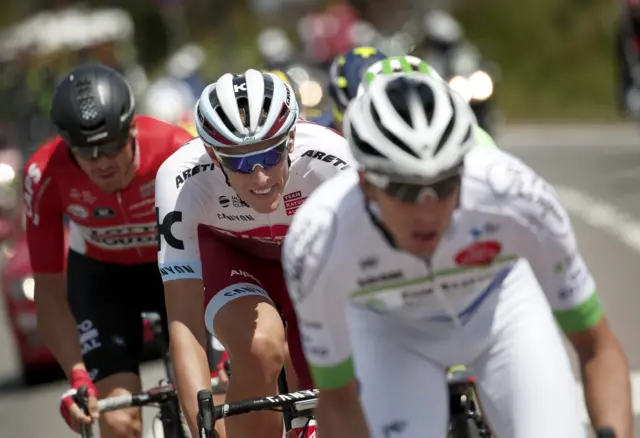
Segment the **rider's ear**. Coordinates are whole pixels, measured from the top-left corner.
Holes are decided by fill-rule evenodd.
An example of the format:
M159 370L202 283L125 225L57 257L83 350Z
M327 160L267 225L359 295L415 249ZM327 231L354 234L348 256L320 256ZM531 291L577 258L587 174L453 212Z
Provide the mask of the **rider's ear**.
M205 149L207 153L210 157L214 163L218 164L219 162L212 148L205 145Z
M130 135L134 137L138 135L138 131L136 123L136 119L134 118L131 123L129 133L130 131Z
M289 153L292 153L294 148L295 136L296 130L295 132L295 128L289 135L291 139L290 143L289 144Z
M358 170L359 179L359 183L362 191L367 201L371 201L375 200L375 193L374 188L370 182L366 179L365 174L362 170Z

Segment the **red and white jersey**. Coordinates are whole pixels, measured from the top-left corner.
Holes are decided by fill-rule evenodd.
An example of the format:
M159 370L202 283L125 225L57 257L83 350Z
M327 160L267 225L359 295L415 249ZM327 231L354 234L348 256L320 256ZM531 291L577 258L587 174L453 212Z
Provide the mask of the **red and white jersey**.
M64 241L63 214L70 219L70 249L100 261L125 265L155 262L157 255L157 232L154 199L156 172L166 158L192 138L184 129L146 116L135 116L138 131L136 157L137 168L135 177L125 189L116 193L107 193L98 188L79 167L73 158L66 143L59 137L39 148L25 164L23 191L27 221L26 232L33 273L57 273L63 270L65 246Z
M265 259L280 260L280 247L295 212L309 195L321 184L355 163L344 138L331 129L309 122L300 120L297 124L293 153L289 154L290 172L283 196L283 201L275 212L268 214L259 214L245 203L228 184L222 170L213 163L200 139L196 138L172 155L161 167L156 178L156 206L158 213L160 240L158 261L163 281L187 278L202 279L198 234L198 228L204 226L239 249Z

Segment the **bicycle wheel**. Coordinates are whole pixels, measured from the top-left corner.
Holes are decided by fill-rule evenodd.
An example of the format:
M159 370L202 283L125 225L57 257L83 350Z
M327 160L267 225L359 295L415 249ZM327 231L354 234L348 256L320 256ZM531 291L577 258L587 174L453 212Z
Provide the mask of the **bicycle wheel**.
M160 410L160 419L162 424L163 434L163 438L191 438L191 435L185 419L179 405L178 400L165 403ZM155 438L160 438L156 436Z
M449 431L448 438L481 438L480 430L475 420L466 416L460 416L456 415L451 418Z

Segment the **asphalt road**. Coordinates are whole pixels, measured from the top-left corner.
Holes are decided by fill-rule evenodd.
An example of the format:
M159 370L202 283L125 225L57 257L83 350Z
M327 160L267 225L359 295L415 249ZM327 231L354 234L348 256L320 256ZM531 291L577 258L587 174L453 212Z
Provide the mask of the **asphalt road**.
M528 127L507 127L498 140L501 147L520 157L556 186L559 196L571 214L583 253L597 280L607 314L627 353L632 371L637 431L636 437L640 438L640 347L638 340L640 329L640 268L640 133L633 127L606 126ZM16 380L18 372L12 342L6 328L4 311L0 311L0 425L0 437L57 438L71 436L59 416L57 407L60 394L67 388L63 381L30 388L21 387ZM146 386L154 385L161 376L160 364L148 364L143 369L143 378ZM151 409L144 418L148 427L153 413Z

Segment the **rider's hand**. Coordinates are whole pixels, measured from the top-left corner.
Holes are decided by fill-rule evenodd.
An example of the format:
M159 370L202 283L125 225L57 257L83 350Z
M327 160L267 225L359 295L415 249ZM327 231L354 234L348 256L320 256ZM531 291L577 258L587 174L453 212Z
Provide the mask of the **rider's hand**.
M62 416L71 429L78 433L81 433L81 425L90 424L99 417L99 412L97 402L97 390L92 381L87 371L82 369L77 369L72 371L70 380L71 388L61 396L60 407L60 411ZM89 408L91 416L86 415L78 405L74 402L73 397L77 392L79 387L86 386L88 390L89 400Z
M228 385L229 380L229 376L227 372L227 365L229 358L227 351L225 350L222 354L221 358L219 362L216 367L217 373L218 373L219 383L222 387L226 389Z

